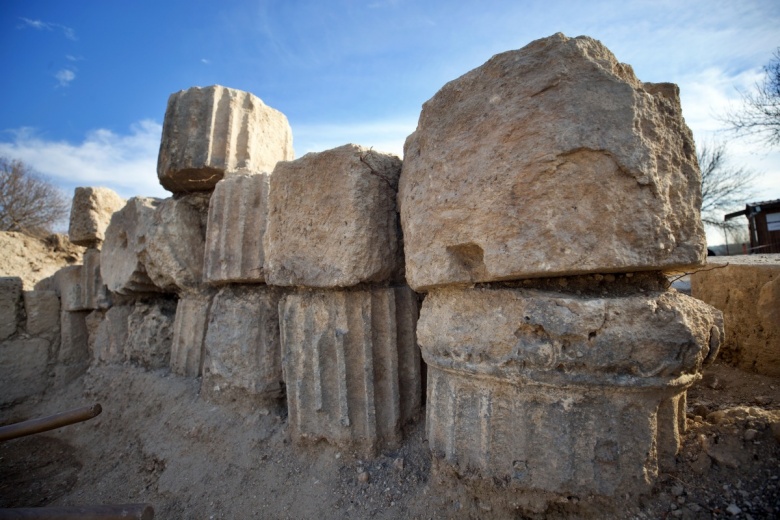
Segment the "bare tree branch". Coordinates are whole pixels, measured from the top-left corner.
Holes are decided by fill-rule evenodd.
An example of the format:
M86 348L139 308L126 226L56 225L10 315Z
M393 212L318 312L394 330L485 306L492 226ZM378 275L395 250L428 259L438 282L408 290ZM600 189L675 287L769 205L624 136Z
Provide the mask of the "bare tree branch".
M70 209L70 203L68 199L59 189L37 174L27 165L20 161L0 157L0 231L17 231L35 235L49 234L53 225L67 217Z
M738 209L746 204L753 195L752 184L756 177L756 173L743 167L735 167L729 163L726 144L717 143L704 143L699 149L697 154L702 176L702 204L701 209L702 221L706 224L721 228L742 226L738 221L723 222L723 214L728 211Z
M774 53L768 65L764 67L765 76L762 82L756 84L753 92L742 92L742 106L738 109L730 109L722 119L737 136L757 136L761 141L770 146L780 145L780 46Z

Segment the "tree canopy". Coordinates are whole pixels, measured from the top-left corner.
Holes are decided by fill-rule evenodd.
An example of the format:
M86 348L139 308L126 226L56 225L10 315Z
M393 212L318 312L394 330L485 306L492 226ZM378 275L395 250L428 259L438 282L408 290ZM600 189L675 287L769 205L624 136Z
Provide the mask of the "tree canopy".
M702 221L706 224L719 227L738 226L738 222L724 222L723 215L726 211L736 209L744 205L753 194L752 184L756 177L756 173L748 169L731 165L728 159L727 148L724 143L704 143L697 152L697 156L702 176L702 204L701 209Z
M16 231L34 235L49 234L52 230L53 226L67 217L70 209L70 202L63 192L37 173L30 167L21 161L0 157L0 231Z

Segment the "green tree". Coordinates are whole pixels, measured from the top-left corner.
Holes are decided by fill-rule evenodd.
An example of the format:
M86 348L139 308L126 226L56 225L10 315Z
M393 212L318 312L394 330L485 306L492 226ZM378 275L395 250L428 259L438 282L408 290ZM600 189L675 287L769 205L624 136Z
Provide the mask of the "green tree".
M16 231L38 236L51 233L53 226L67 217L70 209L70 202L64 193L21 161L0 157L0 231Z

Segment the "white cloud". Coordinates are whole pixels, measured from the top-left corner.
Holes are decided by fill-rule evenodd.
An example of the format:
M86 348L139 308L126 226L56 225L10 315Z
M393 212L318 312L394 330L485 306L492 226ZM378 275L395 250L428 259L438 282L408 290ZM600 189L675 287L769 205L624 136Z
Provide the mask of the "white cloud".
M55 75L55 77L58 81L60 86L66 87L76 78L75 72L69 69L60 69Z
M64 57L69 61L76 62L84 60L85 59L81 56L74 56L69 54Z
M203 58L200 60L203 64L208 65L212 64L211 63L211 61L207 59Z
M61 24L45 22L40 20L34 20L22 17L20 19L23 23L16 27L21 29L26 28L32 28L38 30L46 30L51 31L56 29L61 30L64 36L68 39L76 41L77 37L74 29Z
M170 195L159 185L156 168L162 128L160 124L150 120L143 120L131 126L128 134L120 134L104 129L90 131L81 143L48 140L31 129L25 128L14 131L12 140L0 143L0 156L22 160L63 188L69 191L78 186L102 186L111 188L124 197L140 195L147 196L166 197Z

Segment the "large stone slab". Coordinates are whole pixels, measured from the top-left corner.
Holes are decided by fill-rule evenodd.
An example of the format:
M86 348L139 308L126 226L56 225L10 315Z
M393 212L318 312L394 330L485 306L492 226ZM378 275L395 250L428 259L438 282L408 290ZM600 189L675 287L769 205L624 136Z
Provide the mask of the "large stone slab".
M45 339L39 338L0 341L0 407L4 408L20 402L27 398L40 394L47 388L49 382L48 367L47 369L49 344Z
M111 189L100 187L76 187L70 212L69 238L72 243L87 247L99 248L105 237L105 230L110 222L111 217L114 212L120 210L127 202Z
M187 377L198 377L202 375L203 354L211 300L210 294L200 296L188 296L180 299L177 306L174 324L173 340L171 350L171 370L175 373Z
M155 210L152 224L148 231L143 257L143 261L147 274L153 283L162 291L180 293L187 292L191 293L198 292L203 282L203 261L209 198L209 193L198 193L179 196L163 200Z
M129 200L124 208L114 213L106 232L106 236L101 255L101 274L104 282L110 291L123 294L155 292L159 290L149 277L142 261L148 241L148 236L154 223L155 210L161 201L154 198L133 197Z
M23 284L21 278L17 277L0 277L0 341L9 338L15 334L20 324L21 296L22 298Z
M203 88L195 87L172 94L168 100L158 161L158 177L162 186L173 193L211 190L223 176L235 173L248 173L271 172L278 161L290 160L294 157L291 128L284 114L266 105L259 98L249 93L216 85Z
M264 241L266 282L275 285L326 288L346 287L365 282L385 282L397 276L402 264L402 247L395 199L401 160L392 155L383 154L355 145L350 144L324 152L308 154L298 160L278 163L270 181L268 220Z
M134 305L115 305L106 311L95 332L94 337L90 337L90 343L93 350L92 355L95 362L111 364L124 362L125 358L125 352L128 335L128 320L134 309Z
M420 353L415 340L415 326L418 314L418 297L407 287L350 291L321 291L302 292L286 296L280 305L284 375L286 383L291 435L296 442L325 440L331 443L357 449L370 454L379 448L397 444L401 439L401 427L419 412L421 401Z
M211 402L254 401L263 405L275 403L284 395L281 362L281 352L279 338L278 303L282 293L279 289L265 286L225 286L214 297L209 314L208 328L206 333L203 364L202 395Z
M58 343L60 336L60 300L55 291L39 290L34 291L24 291L23 296L26 318L25 330L29 336L43 338L52 343Z
M136 302L127 320L127 338L124 354L127 361L147 369L167 368L170 364L170 358L173 336L176 302L172 300L158 300L146 302Z
M674 84L641 83L628 65L622 64L599 42L587 37L569 38L558 34L535 41L521 49L496 55L485 64L451 82L425 103L415 132L406 139L399 197L408 282L416 291L444 285L536 277L681 268L702 265L705 255L705 239L700 217L700 177L692 136L682 117L678 89Z
M701 367L714 359L723 334L722 318L718 310L689 297L672 292L639 293L621 297L584 296L517 289L432 290L424 302L418 326L418 339L428 368L427 435L433 455L461 474L504 481L521 490L533 490L567 495L589 493L610 496L646 491L661 465L678 451L681 394L700 377Z
M231 282L250 283L260 283L265 281L263 239L266 230L269 184L269 175L264 173L255 175L237 175L222 180L216 185L209 205L204 264L206 282L214 284Z
M723 362L751 372L780 377L780 254L721 257L708 257L708 269L691 274L691 288L693 296L723 311L726 335L719 359Z
M89 366L91 359L91 353L89 349L89 335L86 320L91 311L83 311L71 312L62 310L60 317L61 339L55 367L55 381L58 386L66 385L83 374Z
M72 265L64 267L55 273L53 277L54 290L60 298L62 310L72 312L86 310L87 308L83 300L83 297L85 292L82 288L83 280L83 265Z

